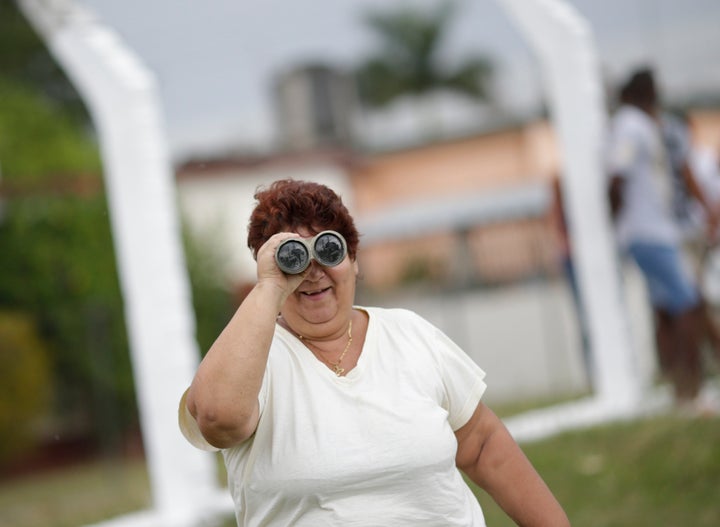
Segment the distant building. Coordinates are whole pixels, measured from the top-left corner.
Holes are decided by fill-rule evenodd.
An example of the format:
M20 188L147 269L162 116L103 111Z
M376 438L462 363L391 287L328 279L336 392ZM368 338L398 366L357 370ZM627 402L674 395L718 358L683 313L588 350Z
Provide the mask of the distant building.
M188 163L177 169L181 208L190 226L205 239L214 239L228 252L226 273L229 283L244 287L255 279L255 267L246 245L246 229L256 187L281 178L305 179L325 183L339 192L356 220L361 234L360 261L364 288L385 289L414 280L429 280L441 286L495 284L553 271L555 264L554 231L549 219L549 178L557 171L557 157L553 134L548 123L538 122L492 132L390 152L361 154L347 149L321 149L282 153L255 159L244 158Z
M354 137L353 120L357 105L355 85L351 74L326 65L316 64L299 67L282 73L276 78L274 100L278 137L283 151L300 151L317 148L340 147L351 147Z

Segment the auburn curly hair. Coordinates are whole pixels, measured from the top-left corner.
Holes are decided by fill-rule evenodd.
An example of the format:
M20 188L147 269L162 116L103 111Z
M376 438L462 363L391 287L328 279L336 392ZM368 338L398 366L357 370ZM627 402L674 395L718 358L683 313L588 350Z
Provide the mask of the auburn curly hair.
M324 185L312 182L288 179L275 181L267 188L259 187L254 195L256 205L250 217L248 228L248 246L256 257L261 246L274 234L284 231L293 231L299 228L305 228L316 233L326 230L333 230L339 233L345 238L350 258L355 260L359 241L359 234L355 226L354 221L341 199L334 191Z

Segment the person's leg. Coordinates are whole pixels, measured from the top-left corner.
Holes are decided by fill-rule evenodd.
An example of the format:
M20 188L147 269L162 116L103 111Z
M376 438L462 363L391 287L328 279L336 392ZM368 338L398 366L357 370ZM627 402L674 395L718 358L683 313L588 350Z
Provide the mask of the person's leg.
M676 400L681 403L691 401L698 396L703 382L701 353L700 352L700 337L703 331L703 311L701 306L698 306L675 317L674 330L675 345L671 369Z
M580 292L574 265L572 259L569 255L565 255L562 259L562 266L564 274L568 282L572 296L576 314L582 350L582 357L588 384L592 387L594 378L593 367L593 362L591 354L587 320Z
M674 320L667 312L661 309L655 308L654 313L656 349L660 377L670 382L675 344L674 330L673 326Z
M652 303L657 314L656 334L660 369L671 381L678 402L683 403L696 397L702 383L702 366L700 352L700 343L704 328L702 304L696 288L690 276L684 271L679 252L675 247L648 244L634 244L629 250L645 277Z
M702 311L701 315L703 322L703 334L709 344L713 354L717 361L720 361L720 329L713 317L711 307L704 298L701 299L702 307Z
M698 230L697 226L689 232L685 240L685 251L688 256L692 266L694 276L697 278L698 288L698 292L702 306L702 335L701 346L706 343L715 359L720 362L720 328L713 314L713 307L707 300L705 293L702 291L703 287L703 281L706 280L705 273L713 251L713 246L709 245L703 229Z
M658 363L661 377L672 384L676 400L680 403L694 399L698 395L702 380L702 376L699 347L697 340L699 333L697 325L702 322L698 316L699 311L693 310L674 317L661 309L657 309L655 319L656 325L655 329Z

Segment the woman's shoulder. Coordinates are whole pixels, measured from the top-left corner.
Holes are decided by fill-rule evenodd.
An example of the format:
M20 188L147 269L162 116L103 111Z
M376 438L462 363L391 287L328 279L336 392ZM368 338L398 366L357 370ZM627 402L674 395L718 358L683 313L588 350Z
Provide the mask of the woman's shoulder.
M368 314L371 320L377 323L427 325L430 323L416 312L410 309L401 307L366 307L356 306L357 309L365 310Z

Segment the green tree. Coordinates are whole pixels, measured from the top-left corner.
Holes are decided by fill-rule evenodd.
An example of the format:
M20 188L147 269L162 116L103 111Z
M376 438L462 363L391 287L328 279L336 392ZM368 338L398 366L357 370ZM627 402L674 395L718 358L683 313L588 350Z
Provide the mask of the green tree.
M121 299L116 274L107 209L103 193L98 148L90 132L86 113L77 94L13 2L1 2L0 7L0 161L2 169L0 223L0 308L27 316L47 351L53 395L52 413L88 424L85 433L93 433L97 418L103 413L96 401L109 400L117 407L118 423L128 423L135 419L133 388L128 358Z
M424 12L408 7L398 7L390 10L369 12L363 19L379 40L379 48L357 68L356 73L360 100L369 107L381 107L404 95L421 96L441 90L450 90L480 100L487 100L490 94L489 85L493 71L492 62L486 57L480 55L468 57L456 64L444 64L441 57L441 48L457 9L454 2L443 2L433 10Z
M82 175L84 179L94 179L97 187L101 184L100 159L97 145L88 133L88 129L82 126L60 106L29 85L25 85L14 78L0 75L0 161L2 169L2 183L7 193L21 193L37 188L39 184L46 188L61 180Z
M19 313L0 310L0 387L0 438L0 466L25 450L31 448L35 439L34 431L42 417L46 416L51 389L47 353L44 343L38 338L31 318Z
M94 175L99 181L100 165L97 146L88 135L91 129L89 116L77 92L19 9L14 0L0 1L0 168L6 192L34 184L41 180L55 179L59 176L78 173Z
M105 433L104 422L111 414L119 429L132 425L136 417L132 376L128 354L122 302L118 282L105 198L101 192L80 196L35 190L30 194L18 195L7 201L5 218L0 228L0 244L3 254L0 264L0 307L29 314L33 317L39 336L48 348L54 387L54 414L71 417L77 432L99 436Z
M23 317L28 322L21 335L0 349L5 359L23 352L23 345L45 350L54 421L60 424L61 432L86 435L112 444L137 424L137 412L122 300L113 247L108 206L104 192L98 147L76 94L12 1L0 3L0 165L2 169L0 192L0 310ZM206 277L214 274L212 250L195 248L199 242L190 236L186 238L201 346L204 350L232 313L232 297ZM41 379L39 360L23 369L23 378ZM27 370L38 369L34 378Z
M19 10L15 0L1 0L0 5L0 79L11 79L21 86L41 94L49 103L62 108L68 116L83 125L89 124L89 117L81 98L62 70L53 59L24 16ZM5 104L1 98L0 103Z

